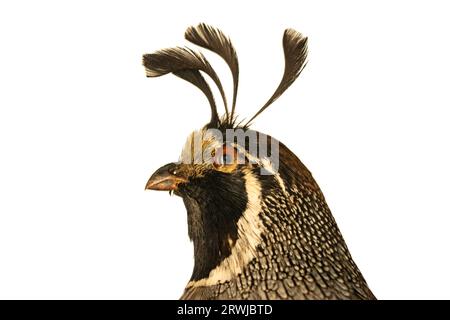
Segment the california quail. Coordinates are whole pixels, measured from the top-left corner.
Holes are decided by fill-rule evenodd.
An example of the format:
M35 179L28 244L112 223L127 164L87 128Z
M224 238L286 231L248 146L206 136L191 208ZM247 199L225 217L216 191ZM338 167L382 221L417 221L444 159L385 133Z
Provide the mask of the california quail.
M181 299L375 299L358 268L354 262L320 189L308 169L284 144L269 136L249 129L250 122L280 96L297 78L306 64L307 50L307 38L293 29L284 30L283 45L285 57L285 71L279 86L264 106L246 123L238 122L235 113L239 69L237 56L231 41L219 30L205 24L187 28L185 37L188 41L214 52L223 58L230 68L233 78L233 96L230 110L220 79L202 53L183 47L164 49L142 57L148 78L171 73L197 86L206 96L211 107L211 120L201 129L192 133L188 138L179 161L163 166L154 173L147 183L146 189L165 190L182 197L187 211L189 237L193 241L195 261L193 273ZM212 92L200 71L209 76L218 88L225 107L225 115L219 117Z

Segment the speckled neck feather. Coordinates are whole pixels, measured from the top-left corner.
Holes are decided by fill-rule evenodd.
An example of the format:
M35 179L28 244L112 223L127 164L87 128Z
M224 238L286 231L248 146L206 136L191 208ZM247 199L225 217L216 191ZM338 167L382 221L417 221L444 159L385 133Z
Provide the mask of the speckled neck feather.
M261 242L257 245L255 256L234 276L230 279L228 274L234 274L233 270L220 273L225 276L222 280L211 270L210 275L202 279L192 279L181 299L331 299L375 299L353 260L343 238L320 190L309 171L287 147L280 145L280 159L289 159L280 164L280 176L285 186L284 191L273 176L257 176L261 187L261 211L258 216L262 223ZM195 255L196 263L208 257Z

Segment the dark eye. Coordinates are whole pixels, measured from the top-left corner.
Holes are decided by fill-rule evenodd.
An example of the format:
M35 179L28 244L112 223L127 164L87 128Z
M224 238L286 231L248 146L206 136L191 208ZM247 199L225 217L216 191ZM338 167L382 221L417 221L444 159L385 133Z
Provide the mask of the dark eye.
M224 154L223 157L222 162L224 162L222 163L226 165L228 164L232 164L233 160L233 159L232 155L228 154Z
M214 166L217 168L232 165L236 163L237 161L237 151L233 146L225 145L223 147L215 151L214 162Z

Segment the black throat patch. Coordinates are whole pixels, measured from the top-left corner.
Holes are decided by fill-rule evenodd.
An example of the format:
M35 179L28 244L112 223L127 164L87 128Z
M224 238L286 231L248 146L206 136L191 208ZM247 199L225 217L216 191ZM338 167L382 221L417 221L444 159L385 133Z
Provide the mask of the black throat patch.
M187 210L188 222L188 230L189 236L194 244L194 251L195 263L191 281L207 278L211 270L218 266L222 261L230 255L238 236L237 223L239 219L243 214L247 206L248 199L245 186L245 180L242 172L237 171L234 173L223 173L215 171L209 173L205 176L180 187L180 192Z

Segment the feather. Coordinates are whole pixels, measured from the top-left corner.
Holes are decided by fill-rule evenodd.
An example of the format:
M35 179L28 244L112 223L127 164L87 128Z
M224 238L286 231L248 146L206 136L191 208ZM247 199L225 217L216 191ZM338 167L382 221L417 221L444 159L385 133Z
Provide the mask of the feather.
M156 77L171 73L197 86L206 96L210 104L212 113L210 125L218 125L219 119L217 109L211 89L199 71L202 71L209 75L222 93L223 89L220 80L212 67L206 59L201 53L195 52L187 48L176 47L164 49L151 54L145 54L143 57L143 64L145 67L147 77Z
M227 118L227 122L233 121L237 95L239 72L239 67L237 55L235 49L230 40L223 32L218 29L203 23L202 23L195 27L192 26L187 29L185 33L185 38L189 41L197 45L212 51L222 57L228 65L231 71L233 79L233 99L232 103L231 116L229 116L227 104L225 104Z
M220 122L213 94L208 84L205 80L203 76L201 75L200 71L196 70L185 69L178 71L174 72L175 75L193 84L199 88L203 92L207 98L210 104L211 108L211 119L208 125L210 127L218 127Z
M292 29L286 29L283 38L283 45L285 60L285 70L281 81L278 87L271 97L263 106L245 125L246 128L251 121L264 111L264 110L284 93L287 88L296 80L306 65L307 51L307 38L300 33Z

